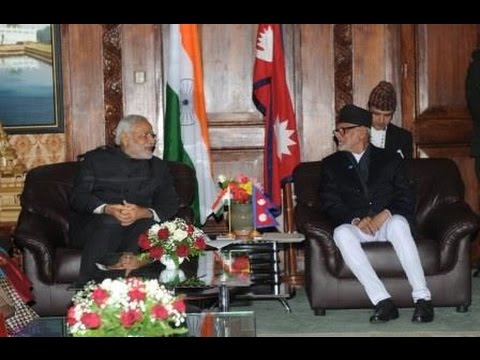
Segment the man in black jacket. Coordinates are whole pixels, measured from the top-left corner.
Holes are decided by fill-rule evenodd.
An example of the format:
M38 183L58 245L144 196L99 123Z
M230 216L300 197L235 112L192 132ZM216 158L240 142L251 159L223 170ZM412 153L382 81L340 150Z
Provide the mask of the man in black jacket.
M375 311L369 320L373 323L385 322L398 317L398 311L388 292L372 267L361 245L362 243L378 241L390 241L393 247L412 287L412 296L415 303L415 309L412 322L428 322L433 320L434 310L431 301L431 293L427 287L425 277L411 230L415 223L414 212L415 204L414 195L407 177L404 162L399 156L392 152L386 151L369 144L369 129L371 125L371 113L354 105L347 105L340 111L339 120L334 133L338 143L338 151L323 160L321 182L321 210L327 214L335 226L333 238L342 255L345 262L364 287L369 298L375 306Z
M372 114L371 143L377 147L398 153L403 158L413 158L413 139L412 134L408 131L391 123L396 107L396 93L392 83L385 81L381 81L372 91L369 97L368 105L369 109Z
M97 269L95 263L106 255L112 253L131 252L135 253L139 251L138 236L156 222L166 221L178 212L179 203L173 180L166 163L158 157L153 156L156 141L156 137L149 122L145 117L137 115L129 115L121 119L116 129L115 139L116 147L101 147L87 153L76 176L70 201L74 211L70 223L70 237L73 246L83 248L79 282L84 282L93 278L99 280L104 274Z

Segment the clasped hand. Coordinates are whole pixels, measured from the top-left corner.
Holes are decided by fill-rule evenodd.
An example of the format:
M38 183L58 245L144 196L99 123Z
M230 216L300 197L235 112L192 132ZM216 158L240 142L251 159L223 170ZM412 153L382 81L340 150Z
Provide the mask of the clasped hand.
M372 217L368 216L363 218L356 224L362 232L373 236L381 227L390 216L390 212L388 210L384 210Z
M122 226L129 226L137 220L141 218L146 218L151 216L151 212L147 209L134 204L129 203L123 199L123 204L108 204L105 209L105 213L106 213L116 218L120 222Z

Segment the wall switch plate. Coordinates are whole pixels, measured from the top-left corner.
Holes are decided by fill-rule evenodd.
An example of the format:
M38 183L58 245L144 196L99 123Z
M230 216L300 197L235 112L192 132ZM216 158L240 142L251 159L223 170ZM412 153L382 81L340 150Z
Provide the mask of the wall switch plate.
M146 79L146 75L145 71L134 71L134 75L135 83L140 84L141 84L145 83Z

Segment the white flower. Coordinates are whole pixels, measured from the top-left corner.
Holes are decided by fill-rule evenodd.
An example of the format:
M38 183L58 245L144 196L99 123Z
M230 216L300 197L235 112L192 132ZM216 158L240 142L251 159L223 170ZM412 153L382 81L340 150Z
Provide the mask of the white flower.
M170 233L174 233L177 228L177 224L174 222L165 222L163 225L168 229Z
M160 228L160 224L154 224L149 230L149 234L157 234Z
M176 241L180 241L186 238L188 235L187 231L181 230L182 229L177 229L173 234L173 240Z

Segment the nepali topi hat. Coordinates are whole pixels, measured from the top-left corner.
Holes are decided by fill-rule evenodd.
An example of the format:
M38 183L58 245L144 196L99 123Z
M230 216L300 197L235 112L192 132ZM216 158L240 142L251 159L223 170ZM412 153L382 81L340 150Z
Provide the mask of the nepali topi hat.
M368 111L355 105L351 104L347 104L340 110L338 122L346 122L367 127L370 127L372 122L372 114Z

